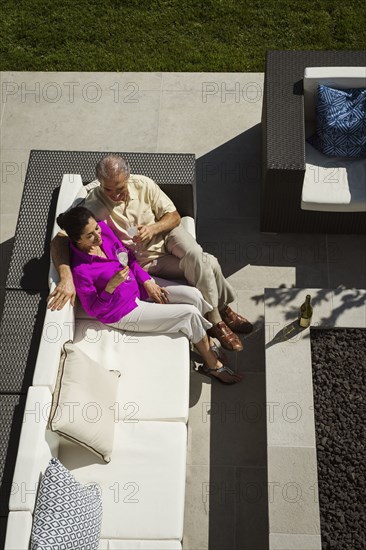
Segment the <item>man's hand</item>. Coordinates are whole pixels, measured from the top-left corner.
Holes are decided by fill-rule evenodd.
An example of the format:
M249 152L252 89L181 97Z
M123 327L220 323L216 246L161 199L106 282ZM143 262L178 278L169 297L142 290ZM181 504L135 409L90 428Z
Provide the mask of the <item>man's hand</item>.
M152 240L156 233L154 229L154 225L138 225L137 227L139 231L138 235L132 239L132 240L138 244L142 244L140 243L146 244Z
M164 304L169 302L168 294L169 294L168 290L166 288L162 287L161 287L151 280L149 280L144 282L144 286L149 296L155 303L159 303Z
M48 305L47 307L53 311L56 310L61 310L69 299L73 307L75 303L76 294L75 287L72 278L67 279L69 280L64 281L60 281L52 293L51 292L47 299Z

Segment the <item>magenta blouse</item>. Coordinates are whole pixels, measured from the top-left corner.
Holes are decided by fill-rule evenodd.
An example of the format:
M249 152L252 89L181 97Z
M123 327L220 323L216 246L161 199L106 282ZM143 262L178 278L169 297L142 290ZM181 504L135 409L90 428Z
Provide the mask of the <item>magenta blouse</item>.
M91 316L104 323L113 323L118 321L136 307L136 298L146 299L148 296L143 286L144 282L151 279L150 275L138 264L132 252L128 250L103 221L99 222L101 229L102 247L107 258L91 255L78 249L74 244L70 241L71 265L76 292L85 311ZM129 259L128 264L130 269L129 274L130 279L123 282L110 294L104 290L108 282L117 271L121 270L122 266L115 255L118 248L126 249Z

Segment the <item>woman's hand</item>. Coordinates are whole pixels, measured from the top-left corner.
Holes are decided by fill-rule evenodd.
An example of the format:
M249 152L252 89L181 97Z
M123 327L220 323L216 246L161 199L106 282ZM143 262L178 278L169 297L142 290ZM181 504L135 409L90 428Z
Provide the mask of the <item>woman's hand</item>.
M123 282L127 280L129 273L129 268L127 265L126 267L122 269L115 273L111 279L110 279L105 288L105 291L111 294L112 294L117 287Z
M169 302L168 294L169 294L168 290L165 288L158 285L150 279L150 280L144 282L144 286L146 291L147 291L149 298L153 300L155 303L159 303L164 304Z

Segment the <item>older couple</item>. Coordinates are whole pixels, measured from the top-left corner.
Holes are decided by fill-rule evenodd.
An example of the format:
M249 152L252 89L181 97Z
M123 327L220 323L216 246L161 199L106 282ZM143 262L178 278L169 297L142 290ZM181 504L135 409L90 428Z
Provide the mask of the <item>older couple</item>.
M223 276L220 265L215 257L204 252L199 244L180 224L180 217L173 203L151 179L144 176L131 175L128 161L122 157L108 156L101 160L96 167L97 180L89 185L89 193L81 205L88 208L97 221L105 221L101 229L109 228L116 238L128 247L135 245L139 251L137 259L139 265L146 274L172 279L185 278L189 284L201 291L204 301L210 305L205 314L210 324L207 334L218 339L225 349L236 351L242 350L242 344L236 333L249 333L253 326L243 317L233 311L229 305L235 298L235 291ZM61 309L69 298L74 304L75 296L75 286L70 265L69 241L65 235L59 233L52 242L52 256L61 280L49 298L49 308ZM150 297L156 303L164 304L167 296L164 290L159 294L155 286ZM137 225L138 233L132 240L128 230L131 225ZM147 286L155 284L151 281Z

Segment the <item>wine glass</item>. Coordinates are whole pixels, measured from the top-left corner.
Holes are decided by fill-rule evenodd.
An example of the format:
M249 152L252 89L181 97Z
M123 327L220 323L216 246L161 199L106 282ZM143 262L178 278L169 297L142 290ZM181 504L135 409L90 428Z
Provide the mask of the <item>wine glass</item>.
M139 232L138 228L136 224L130 223L128 227L127 228L127 234L133 239L133 237L137 236ZM133 241L133 250L135 255L137 256L141 255L141 251L139 245L135 242Z
M116 251L116 255L119 262L123 267L126 267L128 264L128 254L124 248L118 248ZM131 280L130 276L128 275L126 280Z

